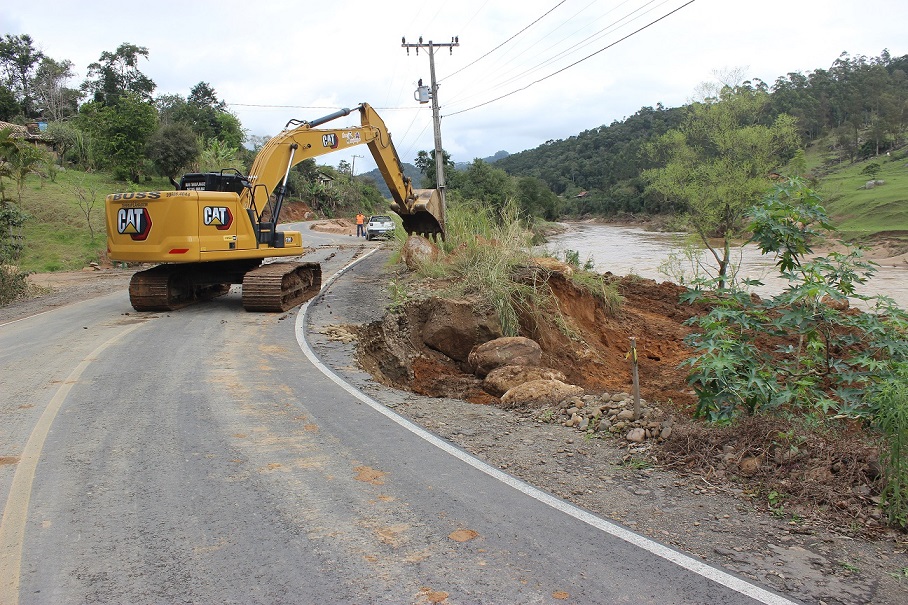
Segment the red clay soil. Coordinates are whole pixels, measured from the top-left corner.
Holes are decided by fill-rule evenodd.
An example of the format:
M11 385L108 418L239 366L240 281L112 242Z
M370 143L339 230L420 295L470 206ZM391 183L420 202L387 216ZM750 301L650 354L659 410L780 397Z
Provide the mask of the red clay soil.
M702 308L679 303L682 287L667 282L661 283L637 278L608 276L617 287L623 299L620 310L612 316L594 296L556 271L547 277L558 308L538 310L522 318L521 334L537 341L543 350L542 365L564 371L568 382L582 387L589 392L631 392L632 376L629 352L632 337L636 339L641 393L644 399L690 410L695 401L694 391L687 385L686 370L678 365L694 353L682 340L691 330L682 323ZM456 362L424 345L420 333L429 313L429 304L408 306L404 319L388 322L375 333L361 335L366 344L361 351L361 362L382 382L428 396L457 398L480 404L497 403L498 399L483 391L481 380L473 376L466 364ZM391 372L386 369L390 358L401 360Z
M525 322L528 336L538 341L544 352L545 365L564 371L569 382L593 391L629 392L632 387L631 366L628 356L632 338L636 338L641 393L647 400L687 405L695 402L694 393L686 383L686 371L678 365L694 353L682 340L692 330L681 323L703 309L678 303L684 288L668 282L659 283L634 277L611 278L624 300L617 314L610 316L592 295L559 274L553 274L550 283L561 313L581 339L571 339L551 321Z

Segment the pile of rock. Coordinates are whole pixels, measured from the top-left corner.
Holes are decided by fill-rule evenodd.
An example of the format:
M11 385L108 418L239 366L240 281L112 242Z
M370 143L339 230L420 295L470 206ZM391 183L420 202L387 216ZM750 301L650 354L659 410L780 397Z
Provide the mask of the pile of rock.
M640 400L641 410L639 418L634 419L634 399L630 394L623 392L612 394L604 392L600 394L590 394L566 398L536 417L538 421L555 421L583 432L594 433L609 433L622 436L629 442L640 443L649 440L664 441L670 437L673 424L671 418L661 419L657 418L657 413L644 399Z
M531 409L543 407L571 396L581 396L585 393L583 387L567 384L565 375L561 371L540 366L542 355L541 347L531 339L523 337L500 337L473 347L468 356L468 364L475 375L483 380L483 390L500 399L502 407L509 409Z
M630 442L639 443L649 440L663 441L670 436L672 429L671 419L659 421L645 400L640 400L641 408L639 418L635 418L633 397L627 393L614 393L587 394L582 387L566 383L564 372L540 366L542 353L538 343L526 337L501 337L476 346L469 353L468 362L475 375L483 379L483 388L487 393L500 398L501 406L506 409L543 410L535 416L539 421L555 421L583 432L595 433L599 432L620 435Z

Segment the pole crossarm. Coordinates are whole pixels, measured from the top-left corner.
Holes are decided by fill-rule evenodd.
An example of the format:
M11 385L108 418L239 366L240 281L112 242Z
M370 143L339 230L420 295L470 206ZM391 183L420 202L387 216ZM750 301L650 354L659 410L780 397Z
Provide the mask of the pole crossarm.
M402 42L401 46L407 49L407 53L409 56L409 48L415 48L417 56L420 48L445 47L449 47L449 54L453 54L453 47L459 46L459 37L455 36L451 38L451 42L445 43L434 43L433 41L423 42L423 38L420 36L418 43L407 43L405 37L402 37Z

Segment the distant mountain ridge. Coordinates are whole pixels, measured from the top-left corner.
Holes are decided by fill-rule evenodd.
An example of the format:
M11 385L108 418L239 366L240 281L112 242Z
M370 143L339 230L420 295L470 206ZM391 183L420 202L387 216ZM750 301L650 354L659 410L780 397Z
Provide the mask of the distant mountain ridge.
M358 175L357 178L364 179L370 179L374 182L377 189L381 192L382 196L389 199L392 197L389 189L384 180L378 168L376 168L371 171ZM415 165L404 162L402 163L404 175L412 180L414 188L418 188L423 175Z
M509 152L502 150L500 150L491 156L485 158L481 158L483 162L489 163L493 163L499 160L510 156ZM473 161L467 162L455 162L455 168L458 170L464 170L468 168Z
M357 178L363 178L370 179L375 182L376 187L385 198L391 198L390 190L385 183L380 171L376 168L371 171L360 174ZM419 169L414 165L403 161L404 175L411 179L415 188L420 188L421 181L423 176ZM493 163L510 155L508 151L501 150L492 155L481 160L487 163ZM466 170L472 162L461 162L455 163L455 169L460 170Z

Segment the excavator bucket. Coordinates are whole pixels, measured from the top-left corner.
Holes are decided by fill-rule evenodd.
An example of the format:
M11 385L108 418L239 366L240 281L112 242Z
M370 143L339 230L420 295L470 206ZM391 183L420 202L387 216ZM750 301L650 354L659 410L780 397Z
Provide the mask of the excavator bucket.
M396 204L392 204L392 208L401 216L405 231L409 234L416 234L437 240L439 234L443 242L445 238L445 210L440 191L436 189L415 189L414 197L407 201L409 208L398 208Z

